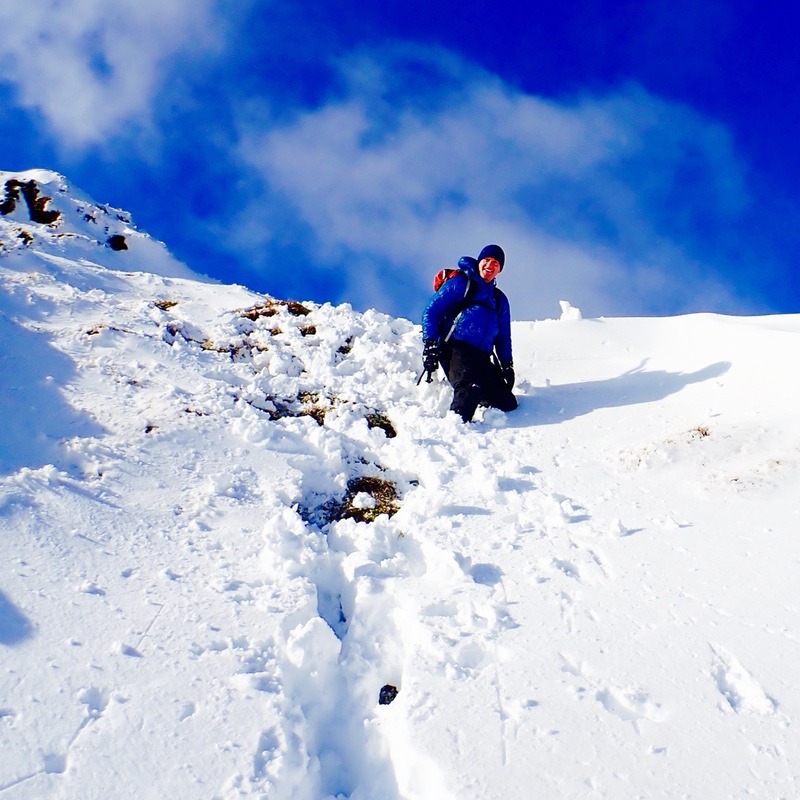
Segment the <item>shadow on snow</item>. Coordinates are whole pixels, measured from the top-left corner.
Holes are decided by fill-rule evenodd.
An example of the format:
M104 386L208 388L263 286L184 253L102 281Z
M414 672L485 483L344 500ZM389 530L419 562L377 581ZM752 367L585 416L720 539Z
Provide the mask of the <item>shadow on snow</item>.
M555 424L584 415L601 408L615 408L657 401L680 391L689 385L717 378L727 372L731 366L729 362L718 362L691 373L670 372L662 370L645 371L645 362L615 378L554 386L537 387L535 395L530 398L522 398L521 409L524 413L516 425L529 424L531 419L537 424ZM509 424L514 425L514 415L510 415Z
M30 637L33 632L33 627L25 615L0 591L0 645L13 646Z
M60 440L76 437L92 437L102 435L105 431L86 415L73 408L61 394L59 387L67 385L76 375L71 359L54 348L46 335L29 331L0 312L0 474L9 474L23 467L38 468L50 463L58 465Z

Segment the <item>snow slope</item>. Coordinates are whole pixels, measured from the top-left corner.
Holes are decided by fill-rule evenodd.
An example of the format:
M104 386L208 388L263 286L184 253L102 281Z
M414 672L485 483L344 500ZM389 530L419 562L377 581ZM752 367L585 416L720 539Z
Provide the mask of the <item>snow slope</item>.
M45 186L65 213L60 223L35 223L19 208L0 218L0 357L2 428L0 453L0 798L237 798L395 800L546 798L795 798L800 796L800 694L797 690L800 432L796 408L800 316L741 318L701 315L663 319L585 319L564 303L561 319L514 324L520 410L508 416L490 410L468 427L449 414L447 384L415 385L420 352L418 328L410 322L342 307L284 302L196 279L124 219L97 231L62 178L40 171L21 176ZM116 231L134 244L125 252L104 246ZM378 702L386 686L398 689L393 703Z

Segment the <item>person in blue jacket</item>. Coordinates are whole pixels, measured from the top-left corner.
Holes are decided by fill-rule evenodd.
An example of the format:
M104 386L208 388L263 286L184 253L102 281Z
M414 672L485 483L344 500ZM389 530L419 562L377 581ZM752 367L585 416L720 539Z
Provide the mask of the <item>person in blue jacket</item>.
M517 401L512 392L515 379L512 354L509 300L496 285L496 278L504 267L505 255L501 247L493 243L483 248L477 258L465 256L458 261L458 273L444 282L428 303L422 316L423 356L423 371L428 373L428 381L441 363L454 392L451 408L466 422L471 420L480 403L508 412L517 408Z

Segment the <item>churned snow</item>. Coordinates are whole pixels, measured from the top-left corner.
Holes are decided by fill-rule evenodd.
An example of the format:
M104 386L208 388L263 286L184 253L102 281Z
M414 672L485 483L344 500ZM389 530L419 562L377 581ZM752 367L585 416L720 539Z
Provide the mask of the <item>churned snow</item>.
M17 210L0 218L0 536L0 800L27 798L222 798L412 800L543 798L797 798L800 794L799 595L800 424L797 413L800 316L736 318L706 314L662 319L585 319L564 300L560 319L513 324L520 409L509 415L487 409L467 426L447 411L451 392L442 380L418 386L419 326L375 311L280 301L197 279L117 212L97 214L52 172L23 175L40 183L64 217L50 227L31 223ZM120 232L134 244L126 251L110 251L105 236Z

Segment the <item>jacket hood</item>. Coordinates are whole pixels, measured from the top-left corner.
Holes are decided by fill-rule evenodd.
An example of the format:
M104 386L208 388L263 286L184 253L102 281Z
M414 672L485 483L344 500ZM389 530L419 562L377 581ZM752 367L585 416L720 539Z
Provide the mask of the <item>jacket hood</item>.
M468 256L464 256L459 259L458 267L470 277L475 280L482 280L478 268L478 261L474 257Z

